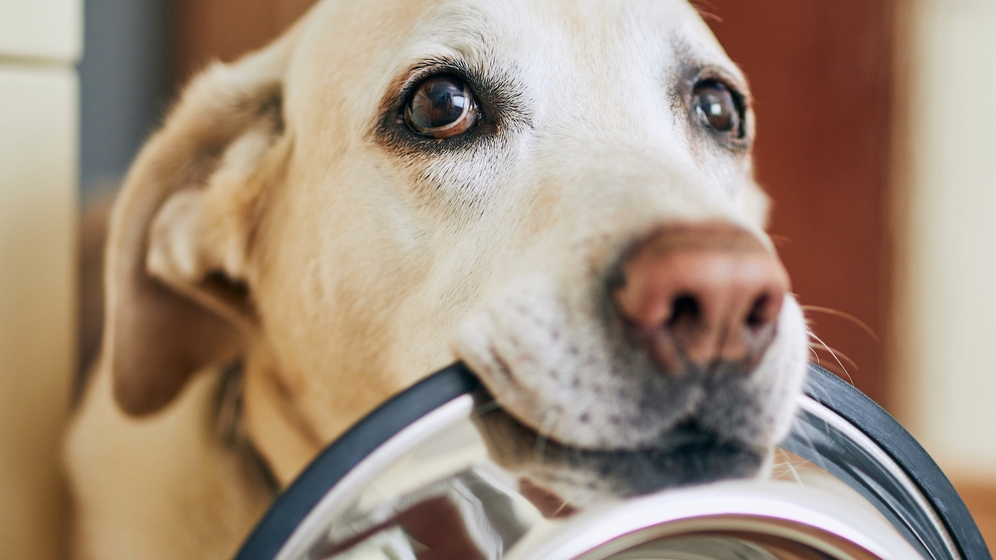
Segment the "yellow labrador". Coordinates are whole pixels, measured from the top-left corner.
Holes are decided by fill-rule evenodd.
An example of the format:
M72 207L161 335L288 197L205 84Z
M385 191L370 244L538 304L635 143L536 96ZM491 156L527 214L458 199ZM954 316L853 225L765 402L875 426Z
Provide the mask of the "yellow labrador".
M457 358L468 363L512 417L563 445L587 449L651 449L667 431L684 422L753 448L770 447L787 432L804 374L806 341L803 317L764 230L766 199L752 179L753 118L746 83L689 3L677 0L325 0L276 43L234 64L213 66L191 84L170 117L134 163L113 214L106 269L106 323L101 357L66 444L75 502L75 549L81 558L223 558L231 555L272 499L326 445L387 398Z

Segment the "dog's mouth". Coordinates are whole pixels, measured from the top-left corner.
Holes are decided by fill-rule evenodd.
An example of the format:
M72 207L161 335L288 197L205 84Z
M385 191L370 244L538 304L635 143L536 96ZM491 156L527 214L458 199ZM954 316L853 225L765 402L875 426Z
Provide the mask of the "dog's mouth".
M679 421L651 445L641 448L627 450L605 449L582 447L561 440L554 434L543 434L516 417L514 413L501 407L489 394L483 392L479 399L486 401L478 406L478 414L474 417L483 425L505 425L518 431L520 436L528 439L543 448L548 446L553 450L567 450L575 455L616 456L626 456L642 454L665 454L688 453L714 448L723 445L736 448L751 449L750 447L736 442L726 441L718 434L704 427L692 417Z
M800 308L792 298L786 297L779 314L777 336L751 367L687 368L679 374L664 372L649 350L635 347L616 323L600 315L598 304L585 308L583 302L593 300L587 292L576 294L581 304L567 299L562 289L547 277L529 276L508 284L487 306L463 319L453 338L454 353L478 376L504 411L536 436L537 445L552 450L551 442L571 451L564 456L603 456L621 453L669 455L677 449L689 451L697 447L716 453L724 449L736 449L755 454L766 452L785 436L794 414L796 395L801 391L805 364L805 329Z
M480 403L474 421L484 437L491 458L501 466L520 475L523 487L533 489L533 494L548 500L555 496L563 502L555 511L562 513L600 501L644 495L672 488L696 485L725 480L756 477L761 471L770 450L754 448L726 440L704 428L691 418L672 427L653 447L633 450L584 449L570 445L530 428L498 405L486 394L478 397Z

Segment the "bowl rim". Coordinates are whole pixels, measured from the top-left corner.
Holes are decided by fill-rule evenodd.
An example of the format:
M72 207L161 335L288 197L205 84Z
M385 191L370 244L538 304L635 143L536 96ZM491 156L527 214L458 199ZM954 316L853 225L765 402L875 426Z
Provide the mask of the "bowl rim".
M247 539L236 556L236 560L271 560L277 556L305 519L337 483L381 446L413 423L453 400L482 389L481 383L463 363L456 363L426 378L389 400L359 422L325 449L274 502ZM961 557L970 560L992 560L991 555L974 520L956 490L938 466L914 438L887 412L860 391L820 366L810 363L805 395L837 415L864 435L896 464L913 484L942 523Z

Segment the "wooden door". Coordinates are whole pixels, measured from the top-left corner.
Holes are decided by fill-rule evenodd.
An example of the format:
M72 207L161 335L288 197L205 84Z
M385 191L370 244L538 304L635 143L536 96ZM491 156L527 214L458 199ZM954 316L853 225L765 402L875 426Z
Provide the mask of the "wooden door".
M892 0L703 0L697 3L734 60L743 66L752 84L758 118L757 166L759 179L774 200L772 230L793 280L795 290L803 304L833 311L809 310L814 331L826 344L840 351L843 368L826 351L816 351L822 364L852 381L878 402L888 402L884 345L875 338L888 335L887 312L890 259L887 230L892 40ZM182 0L176 3L177 76L184 78L211 58L230 59L273 38L311 5L313 0ZM867 326L870 332L840 314L851 315Z
M171 4L173 28L171 33L174 79L179 83L183 83L212 60L230 61L251 50L261 47L279 35L311 7L317 0L176 0Z

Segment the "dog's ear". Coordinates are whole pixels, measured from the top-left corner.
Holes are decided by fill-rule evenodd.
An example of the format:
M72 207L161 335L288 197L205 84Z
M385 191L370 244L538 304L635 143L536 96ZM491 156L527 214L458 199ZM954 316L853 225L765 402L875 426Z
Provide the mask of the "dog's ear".
M230 65L215 64L189 85L163 127L144 147L128 174L112 218L105 269L106 289L105 333L102 358L112 370L115 398L124 411L133 415L151 414L174 398L191 374L207 365L233 357L255 321L247 268L253 233L265 189L280 176L289 148L283 119L282 84L296 37L293 31L269 47Z

